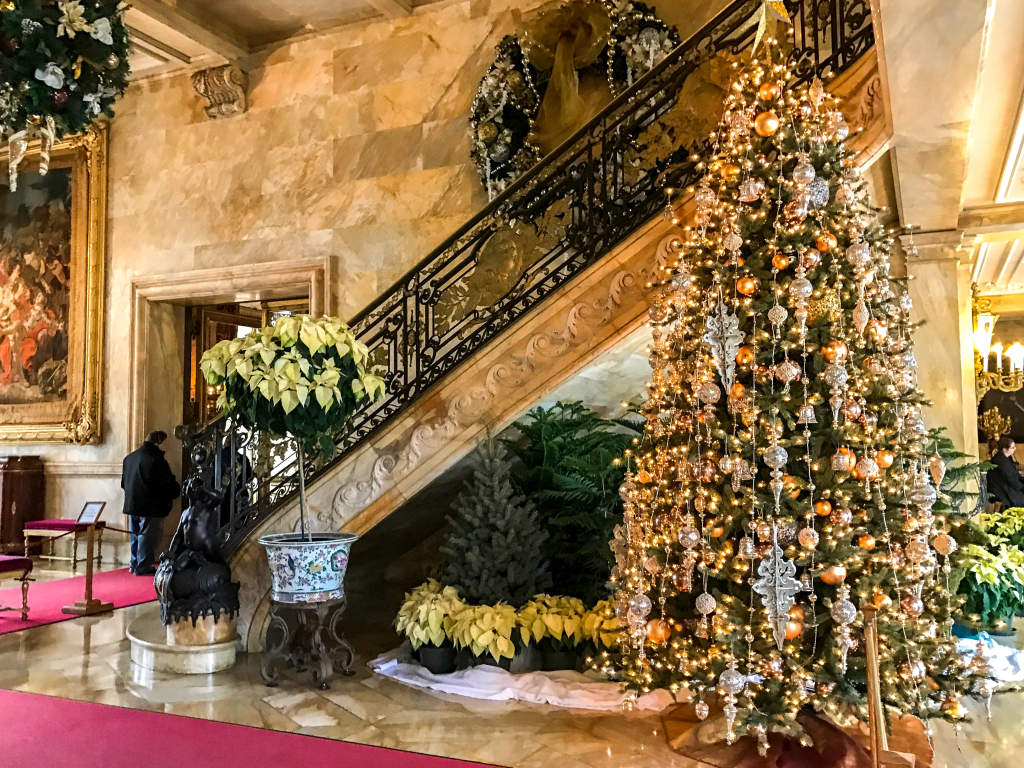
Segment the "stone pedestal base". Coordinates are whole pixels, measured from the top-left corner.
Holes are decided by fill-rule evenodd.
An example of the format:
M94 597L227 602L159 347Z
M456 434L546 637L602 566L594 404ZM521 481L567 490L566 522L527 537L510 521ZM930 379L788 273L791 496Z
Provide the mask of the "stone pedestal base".
M130 656L133 663L148 670L185 674L207 674L227 669L236 662L237 636L220 642L202 645L169 644L167 630L160 621L159 612L153 614L140 616L128 626L127 635L130 642Z
M222 614L215 620L211 615L198 618L194 624L190 619L183 619L166 626L166 643L171 646L198 646L222 643L236 638L235 618Z

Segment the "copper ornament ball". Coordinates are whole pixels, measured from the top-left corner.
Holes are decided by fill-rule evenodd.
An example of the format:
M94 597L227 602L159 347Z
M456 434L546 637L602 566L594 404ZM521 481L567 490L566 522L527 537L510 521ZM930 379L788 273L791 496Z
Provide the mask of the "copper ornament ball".
M785 634L785 639L790 640L794 640L802 634L804 627L803 623L798 621L789 621L786 623Z
M822 573L820 577L823 582L829 585L834 586L843 583L846 578L847 572L845 566L837 565L827 569Z
M876 545L876 541L874 537L869 534L863 534L858 539L858 547L867 551L872 551Z
M818 266L821 261L821 252L814 248L809 248L802 254L801 261L802 264L805 269L812 269Z
M768 81L761 84L758 89L758 95L761 100L766 101L771 101L777 99L781 93L781 89L776 81Z
M822 517L831 515L832 509L832 504L827 500L820 500L815 502L814 507L815 514Z
M887 449L882 449L877 452L875 458L876 462L881 469L889 468L894 463L895 456L893 452Z
M753 350L750 346L744 345L739 348L735 356L736 362L740 365L748 365L753 362L755 356Z
M647 638L653 643L658 645L665 644L671 635L671 625L663 619L658 618L648 621L646 628Z
M761 137L769 137L775 134L779 128L780 122L779 118L773 111L766 111L758 114L754 121L754 129Z
M791 257L781 252L776 252L772 259L772 264L775 269L779 270L783 270L787 268L791 265L792 261Z

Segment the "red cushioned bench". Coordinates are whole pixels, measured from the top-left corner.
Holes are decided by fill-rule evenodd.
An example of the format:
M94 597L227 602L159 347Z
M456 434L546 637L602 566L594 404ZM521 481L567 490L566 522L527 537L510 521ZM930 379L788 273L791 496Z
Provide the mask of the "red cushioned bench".
M74 570L79 562L78 551L78 542L80 537L88 531L90 525L94 525L96 536L95 562L98 568L102 561L102 535L105 523L98 519L106 502L87 502L76 519L47 519L27 522L23 528L24 544L24 556L29 557L30 538L46 538L50 539L49 554L40 552L40 557L45 559L70 561ZM68 535L72 536L72 552L70 557L54 555L54 541Z
M28 618L28 590L33 564L31 558L9 555L0 555L0 581L7 580L16 580L21 582L22 595L21 618L25 622ZM18 607L9 607L0 605L0 611L18 610Z

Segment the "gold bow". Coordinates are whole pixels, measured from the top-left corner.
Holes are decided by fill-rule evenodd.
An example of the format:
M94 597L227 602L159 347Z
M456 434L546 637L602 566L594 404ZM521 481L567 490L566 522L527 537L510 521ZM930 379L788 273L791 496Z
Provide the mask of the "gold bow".
M612 23L604 6L595 0L571 0L567 3L553 2L542 7L527 18L524 42L531 63L540 70L550 69L551 73L543 100L535 120L531 138L545 153L550 152L594 115L611 97L604 77L588 79L582 85L577 71L593 63L607 44Z

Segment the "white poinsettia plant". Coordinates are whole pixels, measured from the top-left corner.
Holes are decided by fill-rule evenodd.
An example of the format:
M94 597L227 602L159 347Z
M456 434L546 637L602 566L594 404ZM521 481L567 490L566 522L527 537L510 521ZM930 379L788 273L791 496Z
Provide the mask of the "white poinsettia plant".
M222 412L248 427L259 429L275 436L294 438L308 451L329 455L335 450L336 441L355 413L384 394L384 380L368 369L368 350L338 317L296 315L278 318L273 325L255 330L243 337L221 341L203 355L200 364L205 379L213 386L224 385L217 403Z

